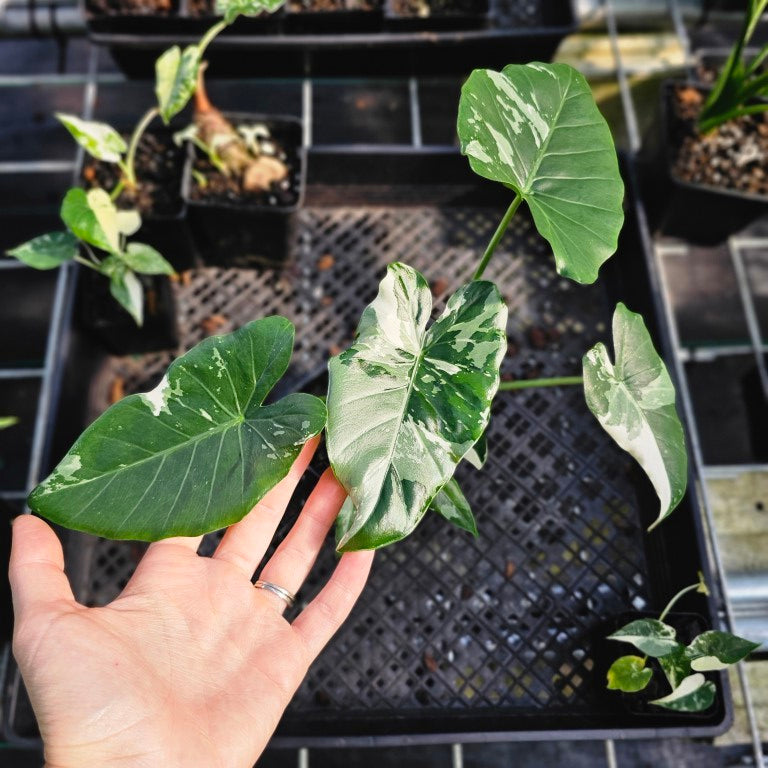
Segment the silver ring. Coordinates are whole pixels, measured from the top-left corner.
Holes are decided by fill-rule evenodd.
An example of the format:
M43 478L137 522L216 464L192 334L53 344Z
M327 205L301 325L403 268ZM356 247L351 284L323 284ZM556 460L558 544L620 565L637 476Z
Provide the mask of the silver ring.
M258 589L264 589L274 594L285 601L290 608L295 604L296 598L292 593L280 586L267 581L258 580L252 585Z

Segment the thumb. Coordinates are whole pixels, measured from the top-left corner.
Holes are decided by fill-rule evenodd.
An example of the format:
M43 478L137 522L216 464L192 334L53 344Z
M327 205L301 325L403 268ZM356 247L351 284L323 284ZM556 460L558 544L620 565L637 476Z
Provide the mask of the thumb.
M12 543L9 568L9 578L12 592L14 612L18 621L24 613L55 601L74 601L74 597L67 577L64 572L64 561L62 548L58 538L50 526L39 518L29 514L19 516L14 520L12 530Z

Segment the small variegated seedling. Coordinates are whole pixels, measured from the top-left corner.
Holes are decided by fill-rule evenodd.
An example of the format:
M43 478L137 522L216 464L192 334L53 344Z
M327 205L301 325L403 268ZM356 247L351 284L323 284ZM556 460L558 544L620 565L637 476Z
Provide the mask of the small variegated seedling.
M183 51L176 45L168 49L156 61L155 102L138 121L128 142L109 124L57 112L56 117L85 151L99 161L116 165L119 170L119 179L112 190L94 189L88 192L79 188L69 189L60 212L68 231L44 234L9 250L8 254L37 269L52 269L70 261L76 261L99 272L109 279L111 293L121 306L129 312L138 325L142 325L144 301L142 285L136 274L170 274L174 271L162 256L146 244L125 242L125 237L136 233L141 225L141 218L136 210L115 210L115 203L124 191L134 194L139 184L135 164L137 150L142 137L158 115L166 125L185 108L194 93L206 49L220 32L242 15L254 15L277 10L285 0L216 0L216 13L225 17L210 27L196 44L187 46ZM94 248L105 253L97 257Z
M701 712L712 706L716 693L715 683L705 677L704 673L724 669L744 659L760 645L724 631L712 630L701 633L686 645L678 641L675 628L663 622L678 601L689 592L709 593L700 572L698 582L679 591L669 602L657 619L637 619L614 632L608 639L633 644L644 656L626 655L615 660L607 672L607 689L630 693L643 691L653 678L654 669L648 665L649 658L654 659L672 689L670 693L648 702L653 705L681 712Z

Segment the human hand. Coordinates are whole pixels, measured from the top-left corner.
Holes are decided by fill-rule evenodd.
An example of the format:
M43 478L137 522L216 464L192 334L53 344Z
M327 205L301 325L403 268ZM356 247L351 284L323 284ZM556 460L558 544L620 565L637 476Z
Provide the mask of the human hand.
M309 666L347 616L365 584L374 552L345 553L325 587L290 625L283 617L284 600L266 590L253 588L251 577L266 551L291 496L318 443L317 438L305 446L289 474L242 521L228 528L212 558L196 555L201 538L171 538L151 544L121 595L106 607L88 608L76 603L64 572L62 546L52 529L41 519L28 515L15 519L9 572L15 613L13 648L40 727L48 768L83 766L239 768L252 765L263 750ZM324 472L292 529L258 577L296 593L310 570L346 495L330 470Z

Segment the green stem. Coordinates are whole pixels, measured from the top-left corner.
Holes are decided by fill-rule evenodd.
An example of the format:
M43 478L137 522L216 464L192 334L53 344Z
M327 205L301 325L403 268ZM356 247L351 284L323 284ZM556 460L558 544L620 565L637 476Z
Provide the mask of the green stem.
M659 616L659 621L663 621L668 614L680 598L689 592L696 590L700 587L701 582L697 582L697 583L682 589L670 600L662 612Z
M509 223L514 215L522 200L520 193L518 192L503 217L498 226L487 247L480 263L473 277L473 280L480 280L490 260Z
M214 25L207 31L198 44L199 57L201 60L205 50L212 41L222 30L228 26L226 21L222 20Z
M94 270L100 272L99 267L94 264L86 259L85 259L78 255L74 256L74 260L82 265Z
M125 186L125 179L121 178L117 185L115 187L110 194L110 200L115 201L123 190Z
M135 157L139 141L141 137L151 122L159 113L158 107L151 107L145 114L137 125L131 138L126 156L125 166L126 176L125 182L131 187L136 187L135 162Z
M583 376L567 376L565 377L558 377L509 381L500 382L499 391L507 391L520 390L530 388L566 386L575 385L579 385L583 383Z

